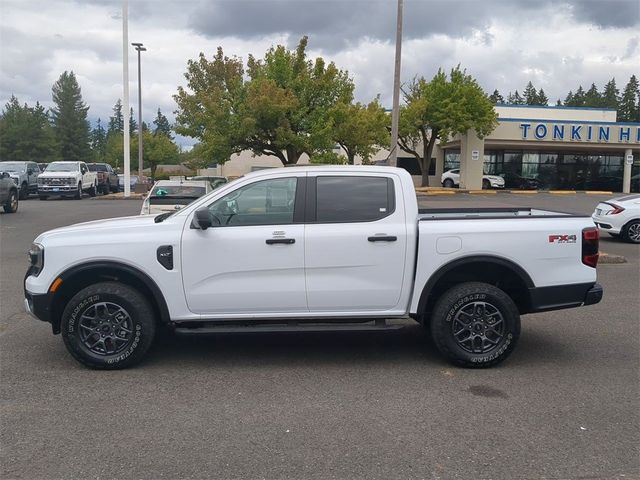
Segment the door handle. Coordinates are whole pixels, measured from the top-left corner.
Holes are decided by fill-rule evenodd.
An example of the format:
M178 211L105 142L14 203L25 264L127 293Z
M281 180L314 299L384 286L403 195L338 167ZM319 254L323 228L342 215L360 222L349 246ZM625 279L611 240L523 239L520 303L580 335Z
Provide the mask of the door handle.
M379 235L377 236L369 236L368 239L369 242L392 242L397 241L397 237L395 236L387 236Z
M274 239L267 239L266 242L267 245L280 244L285 244L289 245L295 243L295 239L291 238L278 238Z

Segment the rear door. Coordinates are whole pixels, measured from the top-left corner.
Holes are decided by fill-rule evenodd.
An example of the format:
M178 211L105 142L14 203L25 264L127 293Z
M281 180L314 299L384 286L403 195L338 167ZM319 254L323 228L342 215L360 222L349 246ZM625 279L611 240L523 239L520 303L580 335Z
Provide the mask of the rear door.
M348 175L310 174L307 193L307 220L305 233L307 301L310 313L331 312L387 312L400 309L399 305L405 271L407 240L407 228L403 204L397 205L397 191L401 191L400 179L393 175L368 174Z

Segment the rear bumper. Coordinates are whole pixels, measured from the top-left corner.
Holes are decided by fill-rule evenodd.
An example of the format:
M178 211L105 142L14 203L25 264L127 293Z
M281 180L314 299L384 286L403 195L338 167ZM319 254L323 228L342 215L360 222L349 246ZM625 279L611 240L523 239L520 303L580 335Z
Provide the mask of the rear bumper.
M529 288L531 303L528 313L542 312L595 304L600 302L603 296L603 289L601 285L597 283L587 283L583 284L576 284L547 287Z

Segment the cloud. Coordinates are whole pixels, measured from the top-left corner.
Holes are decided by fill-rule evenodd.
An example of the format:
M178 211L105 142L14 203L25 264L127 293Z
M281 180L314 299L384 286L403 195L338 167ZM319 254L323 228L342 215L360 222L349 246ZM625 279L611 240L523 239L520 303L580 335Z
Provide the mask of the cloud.
M418 76L432 77L440 66L447 70L460 63L489 92L497 88L504 95L516 89L521 91L529 80L545 90L550 99L564 98L567 92L594 82L601 88L614 75L621 87L632 74L638 74L640 55L638 1L500 0L405 0L402 81ZM247 58L249 52L259 57L272 45L280 43L294 47L302 35L309 35L309 57L322 56L350 72L356 84L356 98L367 102L379 94L384 105L391 104L396 13L394 0L209 0L130 0L129 41L142 41L148 49L142 56L143 116L150 124L159 106L171 121L176 106L172 97L178 85L186 83L183 76L188 59L196 58L201 50L210 58L219 44L227 54ZM0 101L3 106L13 93L21 102L51 104L51 85L65 69L75 71L93 122L100 116L105 124L116 100L122 96L121 0L2 0L0 7ZM137 67L134 49L129 50L130 105L137 106Z

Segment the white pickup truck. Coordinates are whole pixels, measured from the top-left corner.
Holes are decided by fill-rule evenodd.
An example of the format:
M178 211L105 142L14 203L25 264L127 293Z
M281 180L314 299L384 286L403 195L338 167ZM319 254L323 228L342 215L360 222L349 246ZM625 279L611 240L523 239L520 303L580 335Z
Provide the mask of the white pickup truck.
M93 197L97 195L97 173L90 171L85 162L71 161L59 161L57 162L51 162L44 171L38 177L38 193L40 200L45 200L50 196L70 196L80 200L84 191Z
M30 250L30 266L25 279L25 307L35 318L51 323L54 333L61 333L69 352L80 362L93 368L114 369L135 364L146 354L159 327L165 325L179 333L256 332L280 330L393 329L407 322L385 322L390 319L414 319L430 329L437 348L452 362L463 367L486 367L499 363L511 353L519 339L521 314L595 304L602 298L602 289L596 282L599 234L591 218L531 209L418 209L412 178L406 171L388 167L286 167L254 172L224 186L172 213L95 221L52 230L37 237Z

